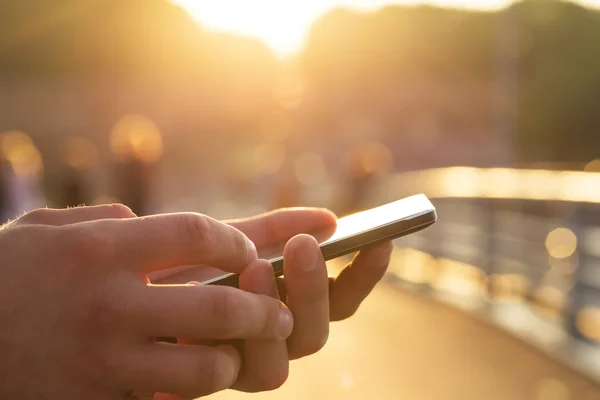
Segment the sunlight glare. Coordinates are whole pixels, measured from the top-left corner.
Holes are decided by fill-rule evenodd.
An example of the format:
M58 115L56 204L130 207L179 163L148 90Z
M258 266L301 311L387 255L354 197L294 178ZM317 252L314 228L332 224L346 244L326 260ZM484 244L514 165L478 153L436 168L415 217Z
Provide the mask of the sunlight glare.
M258 38L264 42L280 57L287 57L299 51L302 47L312 23L322 15L334 8L341 7L357 10L373 10L389 4L408 4L423 3L423 1L415 0L311 0L297 1L257 0L253 1L233 0L205 1L197 0L171 0L176 4L188 11L190 15L204 27L214 30L221 31ZM454 6L481 9L490 9L499 8L507 4L509 0L432 0L425 3L441 6Z

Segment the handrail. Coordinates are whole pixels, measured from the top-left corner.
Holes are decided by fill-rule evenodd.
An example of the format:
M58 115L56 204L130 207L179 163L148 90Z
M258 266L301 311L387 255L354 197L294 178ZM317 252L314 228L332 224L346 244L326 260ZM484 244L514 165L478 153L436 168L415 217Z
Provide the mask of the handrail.
M440 208L438 226L416 235L414 240L404 240L405 247L416 249L429 257L440 273L438 260L451 260L469 267L470 272L478 271L485 275L480 281L490 283L497 278L531 275L531 279L538 279L536 286L523 291L521 300L540 306L549 311L555 306L553 317L561 316L561 330L574 341L571 350L548 349L540 342L542 349L600 383L600 363L592 365L572 354L581 345L594 347L594 354L600 354L600 346L582 342L583 337L591 338L574 327L582 321L580 312L588 307L598 308L585 300L594 291L594 298L600 299L600 289L589 282L586 273L600 274L600 256L594 243L600 228L597 217L600 212L600 173L528 168L496 168L450 167L405 172L383 177L377 189L371 192L373 204L379 204L417 193L425 193ZM571 287L559 293L555 290L542 293L542 289L549 289L553 285L535 277L553 269L531 260L531 256L546 251L548 259L552 258L549 249L554 246L548 238L561 226L562 230L575 237L571 262L573 266ZM512 224L499 224L498 220L504 211L500 200L535 202L569 202L569 207L556 209L561 214L559 219L548 218L543 225L531 225L531 219L523 219L524 229L506 228ZM428 293L434 298L440 299L436 282L425 279L412 279L413 275L420 277L416 268L398 266L390 270L391 283L401 279L404 288L414 286L421 293ZM464 222L479 227L478 241L470 242L473 233L456 232L452 235L444 235L441 225L461 223L460 216L443 213L446 205L451 209L464 201L464 207L476 206L472 212L478 216ZM533 235L542 247L516 249L514 254L503 253L508 241L530 244ZM527 268L515 273L496 264L499 258L517 260ZM474 248L475 256L464 256L446 251L454 246ZM487 291L488 287L482 287L484 297L494 303L495 293ZM498 234L505 229L509 229L510 238ZM598 328L594 324L594 333L596 339ZM588 320L597 323L597 316ZM520 338L532 343L525 335ZM497 247L500 242L505 247Z
M558 201L600 204L600 173L594 172L572 171L558 171L538 169L489 168L459 167L450 167L398 173L392 176L391 181L387 180L386 185L401 191L405 188L410 189L411 193L424 193L432 198L478 198Z

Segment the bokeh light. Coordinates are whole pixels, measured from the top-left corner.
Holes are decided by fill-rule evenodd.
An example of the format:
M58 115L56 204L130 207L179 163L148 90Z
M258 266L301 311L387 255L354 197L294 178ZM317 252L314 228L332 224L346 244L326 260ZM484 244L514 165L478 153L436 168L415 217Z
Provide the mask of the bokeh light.
M501 300L520 301L524 301L527 293L531 286L530 280L523 274L509 274L495 274L489 277L488 281L490 289L493 293L494 297Z
M548 316L558 316L565 308L567 304L567 299L564 292L552 285L542 285L533 292L534 305L537 309L537 311Z
M17 176L25 178L39 176L43 171L43 160L40 152L33 142L29 135L23 132L17 131L9 131L0 135L2 153L5 159L8 160L12 167L14 172Z
M576 323L577 327L581 334L590 339L600 343L600 307L589 307L579 311L576 317Z
M125 159L134 158L147 163L155 162L161 157L163 148L161 133L156 125L149 119L141 115L134 114L124 116L114 127L110 137L110 142L113 153L120 159Z
M559 259L564 259L570 257L575 251L577 247L577 237L569 228L556 228L548 234L545 242L548 253L553 257Z

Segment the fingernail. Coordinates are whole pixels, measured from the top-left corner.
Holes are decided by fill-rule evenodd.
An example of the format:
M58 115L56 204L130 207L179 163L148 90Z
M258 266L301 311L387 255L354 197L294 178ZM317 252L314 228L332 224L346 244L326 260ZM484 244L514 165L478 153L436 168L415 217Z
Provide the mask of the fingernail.
M258 257L257 250L255 245L251 240L247 238L247 247L246 245L247 251L247 258L248 262L251 262L257 259L258 259Z
M279 329L278 333L282 339L287 339L291 333L293 329L293 317L289 309L282 303L280 303L279 316Z
M296 259L299 264L300 269L305 272L309 272L314 270L318 263L318 256L317 249L313 246L305 246L300 247L295 250Z

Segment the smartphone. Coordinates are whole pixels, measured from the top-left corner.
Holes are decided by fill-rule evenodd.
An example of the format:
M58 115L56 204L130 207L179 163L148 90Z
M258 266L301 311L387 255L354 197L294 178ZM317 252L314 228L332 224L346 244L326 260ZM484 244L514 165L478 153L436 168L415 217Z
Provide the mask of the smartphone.
M353 214L338 219L337 224L330 229L317 232L304 232L314 237L318 241L325 261L331 260L357 251L364 247L405 236L424 229L435 223L437 219L436 209L425 195L420 194ZM270 260L276 276L283 276L283 251L285 243L271 248L259 250L258 258ZM238 287L239 274L229 273L204 282L204 284Z

